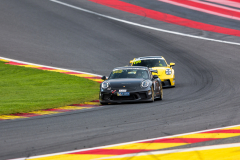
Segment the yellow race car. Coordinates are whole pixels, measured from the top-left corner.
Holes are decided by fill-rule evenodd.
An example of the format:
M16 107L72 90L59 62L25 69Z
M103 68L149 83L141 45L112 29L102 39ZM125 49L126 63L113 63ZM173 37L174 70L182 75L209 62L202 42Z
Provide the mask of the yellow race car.
M162 86L165 87L175 87L175 77L174 68L173 70L172 66L176 66L174 65L176 64L171 62L169 65L164 58L165 57L159 56L146 56L148 57L144 57L134 58L134 59L130 61L130 66L145 66L149 68L151 68L158 71L158 73L153 73L153 75L158 75L162 82Z

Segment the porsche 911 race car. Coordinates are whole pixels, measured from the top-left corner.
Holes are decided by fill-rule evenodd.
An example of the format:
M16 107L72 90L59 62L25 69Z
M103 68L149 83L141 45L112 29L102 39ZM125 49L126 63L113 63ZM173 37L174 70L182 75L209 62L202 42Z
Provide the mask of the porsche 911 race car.
M159 56L147 56L149 57L144 57L134 58L134 59L130 61L130 65L133 66L145 66L149 68L151 68L158 71L158 73L153 73L153 75L158 75L158 76L161 80L162 86L165 87L175 87L175 77L174 68L173 70L172 66L176 66L174 65L176 64L171 62L169 65L164 58L165 57Z
M159 99L162 100L163 96L163 92L161 80L159 79L157 75L152 75L152 72L158 72L154 70L150 70L149 68L141 66L129 66L127 67L122 67L114 68L107 80L106 75L101 78L105 81L103 81L100 86L99 100L101 104L129 102L151 101L152 103L155 99Z

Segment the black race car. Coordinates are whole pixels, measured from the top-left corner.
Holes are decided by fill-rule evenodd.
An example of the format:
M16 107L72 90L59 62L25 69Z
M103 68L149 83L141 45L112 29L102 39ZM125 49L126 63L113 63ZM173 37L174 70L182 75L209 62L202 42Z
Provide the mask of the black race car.
M126 67L122 67L114 68L107 80L106 76L101 77L104 81L101 83L100 88L99 100L101 104L115 103L126 102L132 102L149 101L153 102L156 98L162 100L163 96L163 92L161 80L159 79L157 75L152 75L152 72L158 72L155 70L151 70L147 67L139 66L130 66Z

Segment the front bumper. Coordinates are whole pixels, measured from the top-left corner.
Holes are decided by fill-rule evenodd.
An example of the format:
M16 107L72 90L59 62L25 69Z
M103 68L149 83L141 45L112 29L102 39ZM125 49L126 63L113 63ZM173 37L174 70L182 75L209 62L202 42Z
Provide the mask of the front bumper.
M158 74L154 74L154 75L158 75L158 76L160 79L163 87L165 88L170 87L174 87L175 85L175 78L174 74L169 75L161 74L162 75Z
M175 78L170 78L172 79L161 79L162 86L165 88L168 87L174 87L175 85Z
M119 96L118 97L117 92L113 93L109 92L100 92L99 95L99 101L103 103L114 103L131 102L137 102L152 101L152 92L150 95L148 89L147 91L131 92L130 91L130 96Z

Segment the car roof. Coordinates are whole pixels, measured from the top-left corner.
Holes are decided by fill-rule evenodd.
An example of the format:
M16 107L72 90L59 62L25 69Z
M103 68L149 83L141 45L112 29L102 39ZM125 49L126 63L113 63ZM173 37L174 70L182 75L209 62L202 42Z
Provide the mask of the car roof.
M135 60L133 61L142 60L155 59L165 59L161 56L147 56L145 57L141 57L135 58Z
M112 70L116 70L127 69L135 69L144 70L148 70L148 67L142 66L128 66L124 67L117 67Z

